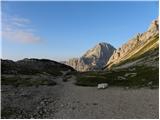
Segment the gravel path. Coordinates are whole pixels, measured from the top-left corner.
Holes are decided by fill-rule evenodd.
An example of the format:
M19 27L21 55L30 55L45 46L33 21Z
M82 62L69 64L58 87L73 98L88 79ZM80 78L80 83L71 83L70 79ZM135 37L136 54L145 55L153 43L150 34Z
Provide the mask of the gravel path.
M145 88L137 89L130 89L126 90L122 88L114 87L110 87L104 90L99 90L95 87L88 87L74 86L73 81L74 77L67 82L62 82L62 79L57 79L58 84L55 86L41 86L37 88L33 87L15 88L6 86L2 86L2 107L9 105L12 107L16 107L30 111L32 111L24 114L27 116L21 116L18 115L9 117L14 118L29 118L63 118L68 119L75 118L79 118L83 119L84 118L88 119L95 118L104 118L108 119L115 118L122 118L120 119L129 118L159 118L158 104L159 98L158 99L159 93L159 89L149 89ZM30 114L28 117L26 114Z
M59 100L57 104L59 108L57 113L55 113L54 118L64 118L68 119L75 118L82 118L90 119L95 118L93 119L98 119L109 118L107 119L116 118L122 118L120 119L127 118L158 118L159 113L158 108L159 103L157 102L159 101L158 96L159 96L158 89L153 89L155 90L145 88L137 89L133 89L125 90L124 88L112 87L109 88L104 90L99 90L95 87L86 87L76 86L72 84L70 83L72 82L67 82L63 87L63 89L61 89L61 98L63 98Z

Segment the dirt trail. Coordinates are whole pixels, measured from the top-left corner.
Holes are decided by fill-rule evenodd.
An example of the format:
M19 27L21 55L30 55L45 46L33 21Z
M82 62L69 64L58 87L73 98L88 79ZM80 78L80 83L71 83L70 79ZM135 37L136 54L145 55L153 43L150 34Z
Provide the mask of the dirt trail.
M22 112L17 115L9 116L12 118L59 118L59 119L63 118L67 119L72 118L87 118L85 119L94 118L111 118L122 118L120 119L129 118L159 118L158 105L158 101L159 103L158 96L159 96L158 89L149 89L145 88L137 89L130 89L126 90L122 88L114 87L110 87L104 90L99 90L95 87L83 87L74 85L73 83L75 79L74 75L69 81L63 82L62 78L56 78L57 86L39 86L38 88L34 87L29 87L17 88L6 86L2 86L2 109L5 106L15 107L16 108L25 110L31 110L31 113L24 112L23 114L28 117L21 116Z
M69 81L64 83L60 83L58 84L64 86L60 90L60 98L56 105L58 109L56 113L55 112L53 118L87 118L85 119L94 118L158 118L158 89L151 90L151 89L144 88L138 89L132 89L126 90L122 88L114 87L109 88L104 90L99 90L95 87L86 87L76 86L73 84L74 80L73 81L74 77Z

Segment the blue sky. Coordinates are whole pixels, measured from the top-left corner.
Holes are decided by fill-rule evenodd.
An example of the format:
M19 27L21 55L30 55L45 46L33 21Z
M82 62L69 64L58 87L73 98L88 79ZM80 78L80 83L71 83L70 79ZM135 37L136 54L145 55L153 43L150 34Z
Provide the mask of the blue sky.
M78 57L82 55L90 48L91 48L100 42L106 42L111 44L117 48L127 41L135 35L142 32L146 31L152 20L156 19L158 16L158 2L154 1L142 2L91 2L52 2L54 1L46 2L35 2L32 1L28 2L2 2L2 58L8 59L17 60L25 58L46 58L54 60L61 61L66 60L73 57Z

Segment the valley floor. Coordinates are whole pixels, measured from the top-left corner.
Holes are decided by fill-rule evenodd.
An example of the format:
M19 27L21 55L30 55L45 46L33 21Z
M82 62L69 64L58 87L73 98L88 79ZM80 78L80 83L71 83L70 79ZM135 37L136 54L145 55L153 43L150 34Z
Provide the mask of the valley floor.
M77 86L73 84L74 75L68 82L62 82L61 78L56 79L57 85L55 86L50 86L28 87L14 87L7 85L2 85L2 118L66 118L64 119L71 118L87 118L85 119L94 118L102 118L100 119L107 118L122 118L120 119L129 118L159 118L159 89L140 88L138 89L125 89L121 87L110 87L103 90L99 90L95 87L87 87Z

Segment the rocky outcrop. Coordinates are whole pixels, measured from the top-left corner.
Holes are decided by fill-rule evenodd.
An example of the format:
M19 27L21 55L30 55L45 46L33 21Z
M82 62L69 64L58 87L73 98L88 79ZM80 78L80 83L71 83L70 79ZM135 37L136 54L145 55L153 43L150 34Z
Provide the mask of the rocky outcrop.
M122 45L123 46L119 48L115 51L114 51L113 55L112 55L107 63L106 67L109 68L110 68L121 63L126 62L126 61L137 57L149 51L150 50L160 47L158 46L159 32L159 23L158 19L156 20L154 20L149 27L147 31L141 34L139 33L134 37L126 43Z
M102 43L97 44L96 46L86 52L83 56L79 58L75 58L71 59L70 60L66 62L66 64L72 67L78 71L87 71L98 70L102 68L106 63L106 61L108 61L110 57L113 53L115 50L115 48L111 45L107 43L102 42Z

